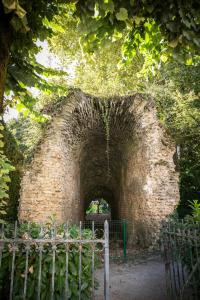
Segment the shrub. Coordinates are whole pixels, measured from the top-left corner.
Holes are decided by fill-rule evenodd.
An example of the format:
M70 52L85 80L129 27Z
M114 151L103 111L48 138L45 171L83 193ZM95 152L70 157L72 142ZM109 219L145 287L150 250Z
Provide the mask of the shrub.
M199 204L198 200L192 200L194 201L189 201L190 205L189 206L191 209L191 215L187 215L185 219L189 222L200 222L200 202Z
M30 247L28 265L27 290L26 299L37 299L37 292L39 268L39 247L40 243L36 243L35 239L59 239L65 238L72 239L80 239L80 232L77 226L70 226L67 232L64 224L57 227L52 227L50 224L44 227L43 231L38 224L34 224L29 225L26 223L21 225L17 231L17 237L26 240L26 242L30 240ZM68 251L68 273L69 271L68 283L69 287L68 292L68 299L78 299L79 287L79 260L80 244L78 243L70 243ZM66 271L66 245L60 242L56 242L55 277L55 286L54 299L64 299L66 281L65 277ZM51 291L53 251L51 243L45 242L42 254L41 294L40 299L51 299ZM92 283L92 248L91 244L84 244L82 247L82 263L81 286L81 299L91 299ZM26 250L25 243L19 243L15 259L15 273L13 291L13 299L22 299L23 294L26 262ZM9 295L9 287L10 285L9 278L11 271L12 250L14 245L8 242L8 245L4 248L2 256L2 264L0 272L0 291L1 299L8 299ZM89 229L82 230L81 239L92 239L92 233ZM8 225L5 229L5 236L10 238L13 234L13 226Z

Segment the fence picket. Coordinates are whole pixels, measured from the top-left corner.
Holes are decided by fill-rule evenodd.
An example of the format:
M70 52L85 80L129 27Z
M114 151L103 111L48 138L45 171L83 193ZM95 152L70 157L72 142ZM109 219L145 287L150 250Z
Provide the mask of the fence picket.
M105 245L105 249L104 264L104 296L105 300L109 300L110 299L109 294L109 285L110 287L109 280L109 230L108 221L105 221L104 226Z

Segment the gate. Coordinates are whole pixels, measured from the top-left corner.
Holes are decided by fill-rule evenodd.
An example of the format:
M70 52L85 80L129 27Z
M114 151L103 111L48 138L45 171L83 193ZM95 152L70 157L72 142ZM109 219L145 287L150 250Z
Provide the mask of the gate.
M127 257L127 230L128 224L129 224L127 220L108 220L109 232L109 248L110 258L114 260L118 259L121 260L126 261ZM98 237L102 237L102 231L104 227L104 221L84 221L83 223L83 227L91 229L94 223L94 227Z
M200 299L200 223L190 223L182 221L178 221L174 222L170 222L164 225L162 234L164 253L166 276L167 289L170 299L176 300L191 300L195 299L196 300Z
M16 222L14 225L9 224L1 226L0 235L0 299L8 300L23 299L36 299L41 300L52 299L94 299L96 286L95 275L96 264L100 264L99 256L104 258L104 299L109 300L109 228L108 223L106 220L103 226L103 235L99 238L95 230L94 223L92 225L91 230L84 230L82 223L81 221L79 226L66 224L59 226L48 224L44 226L36 224L31 224L26 223L18 225Z

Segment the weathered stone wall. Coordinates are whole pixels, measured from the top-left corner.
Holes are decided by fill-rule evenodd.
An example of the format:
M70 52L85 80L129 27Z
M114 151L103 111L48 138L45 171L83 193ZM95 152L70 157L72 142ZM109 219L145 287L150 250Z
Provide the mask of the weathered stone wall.
M42 143L39 151L35 154L33 162L25 172L22 180L21 189L21 197L19 211L19 219L27 219L35 221L43 221L54 214L56 214L57 219L62 222L72 217L72 211L75 216L73 217L78 219L78 208L80 196L79 195L79 172L78 163L72 158L70 153L68 152L61 133L58 131L59 125L56 119L54 125Z
M125 161L122 165L121 175L122 185L120 201L120 218L125 219L132 220L128 228L135 233L131 237L131 242L135 243L139 242L145 244L152 240L157 233L156 229L162 220L172 213L179 199L178 178L178 174L175 170L173 159L173 155L175 151L175 146L168 136L167 136L159 122L156 115L156 111L153 103L146 103L138 99L134 103L136 108L134 112L136 124L134 136L134 142L128 148Z
M167 135L158 121L154 105L151 100L143 100L140 95L128 97L113 99L102 107L101 100L94 100L80 92L76 91L68 97L60 112L54 118L34 156L32 163L24 172L21 188L21 195L19 213L19 218L37 221L44 221L54 213L60 223L69 220L76 221L84 218L84 211L91 201L99 197L104 197L110 205L112 218L124 218L131 221L130 232L134 232L132 242L152 240L152 236L161 220L171 213L179 200L178 179L173 160L173 155L175 151L175 146ZM109 131L106 135L106 125L103 120L106 113L109 117Z

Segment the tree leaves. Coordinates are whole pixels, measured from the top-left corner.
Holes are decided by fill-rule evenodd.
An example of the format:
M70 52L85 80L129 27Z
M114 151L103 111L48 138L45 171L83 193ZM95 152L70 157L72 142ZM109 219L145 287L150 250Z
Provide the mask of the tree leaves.
M29 31L28 23L27 20L26 16L26 12L19 4L18 0L2 0L2 1L4 8L4 12L7 14L14 13L10 21L10 23L16 32L17 31L25 32Z
M10 181L9 174L10 172L15 170L15 169L10 163L10 162L4 154L3 151L4 144L2 140L3 136L3 132L4 128L2 121L2 119L0 119L0 222L1 222L3 217L6 213L7 201L5 201L9 196L8 197L8 192L9 188L8 184Z
M63 87L59 84L58 85L50 83L47 77L59 76L62 77L64 72L57 70L57 76L51 68L47 68L37 63L35 56L41 49L36 43L37 39L43 40L55 32L60 32L64 30L62 26L56 22L56 16L65 12L67 7L63 5L64 0L54 1L40 0L42 1L24 1L19 4L19 0L3 0L2 3L3 4L1 13L5 15L5 18L1 17L4 22L3 26L8 30L12 38L11 43L9 64L7 72L6 94L10 96L4 104L4 110L7 105L15 105L16 103L21 101L30 111L38 100L30 92L29 88L34 87L41 91L49 93L54 92L59 93Z
M14 12L19 18L23 18L26 14L26 12L19 4L18 0L2 0L3 6L4 6L4 10L6 14L10 13L14 11Z
M46 76L50 70L46 71L39 67L33 60L33 54L38 53L39 48L35 43L36 39L44 40L48 36L59 33L64 33L67 28L63 25L72 26L68 23L66 24L64 19L69 18L76 20L78 19L78 25L79 35L78 40L82 47L81 52L85 52L92 53L111 40L114 41L121 40L122 58L125 63L129 64L138 54L144 57L144 61L143 74L147 73L146 70L155 70L160 63L168 61L173 57L173 51L177 59L189 62L187 57L194 49L200 47L198 15L199 10L195 0L185 4L179 4L176 6L172 3L156 1L150 4L143 0L138 7L137 1L125 1L122 8L122 2L110 0L98 1L92 0L83 2L79 1L74 2L69 0L66 5L65 1L52 1L47 5L46 0L24 2L22 9L17 0L3 0L4 6L8 13L13 11L13 25L17 31L15 34L11 52L11 58L8 73L7 90L13 90L15 95L14 99L22 100L23 104L30 107L34 102L28 91L27 87L32 86L44 91L55 92L56 88L47 81L43 76L45 71ZM25 22L28 15L28 25L32 29L22 36L20 32L21 22ZM25 73L27 76L20 76ZM67 41L71 38L67 36ZM23 25L27 27L27 23ZM30 56L30 48L32 53Z
M196 62L194 57L193 65L186 66L177 62L167 63L160 71L160 83L154 85L153 91L157 104L159 118L169 133L175 140L180 149L180 157L178 161L178 166L180 174L180 198L181 200L178 209L181 217L184 217L188 212L188 200L200 199L200 129L200 101L199 97L200 89L200 61Z
M127 9L123 8L121 8L120 7L119 12L116 13L116 19L120 21L124 21L128 19L128 13Z
M169 46L173 48L176 48L179 42L179 38L177 38L169 42Z
M26 115L32 113L38 116L38 112L35 111L35 106L38 101L37 97L42 93L49 94L53 93L59 95L66 93L68 87L62 83L63 78L68 74L66 72L59 69L53 69L42 65L37 61L33 51L29 50L26 59L23 55L23 52L18 54L19 55L13 54L12 59L8 65L6 91L8 98L6 98L5 105L10 105L14 106L18 103L17 108L22 108L23 105L23 110ZM58 78L60 81L59 83Z
M80 4L80 1L76 1L75 5L76 9L74 14L80 17L80 27L83 23L89 25L85 27L84 44L88 43L87 47L84 46L85 49L96 49L96 45L99 47L105 43L105 39L109 39L114 36L115 30L123 32L129 30L129 32L134 32L137 30L144 35L146 31L145 23L155 23L161 33L159 42L168 45L169 58L171 55L172 49L175 49L177 53L180 53L180 59L185 62L185 56L184 52L196 52L200 47L200 25L199 21L200 11L199 1L195 0L184 2L179 2L176 4L170 0L164 1L154 1L150 3L147 1L140 1L140 5L137 1L132 0L123 2L124 7L121 6L122 0L114 1L114 5L111 10L107 11L104 5L112 2L110 1L101 1L91 0ZM98 36L99 31L99 27L95 27L95 22L99 23L100 20L103 28L103 23L108 26L105 34L100 36L98 43L92 48L91 43L96 43L96 39L88 39L92 30L94 36ZM135 35L132 35L131 39L125 41L125 44L130 43L131 45L135 44ZM132 56L132 47L126 47L131 49L129 53L127 50L126 56ZM90 24L90 18L96 21ZM90 13L94 10L94 14Z

